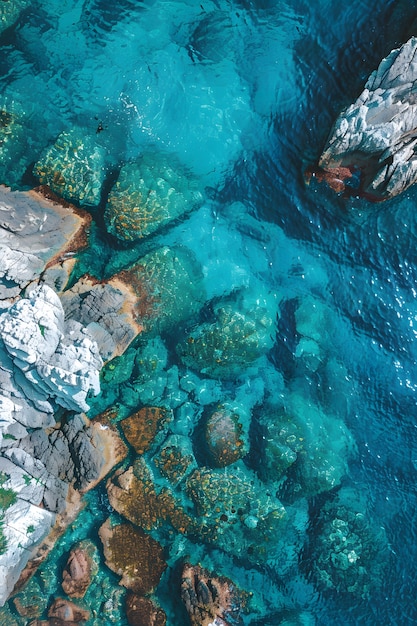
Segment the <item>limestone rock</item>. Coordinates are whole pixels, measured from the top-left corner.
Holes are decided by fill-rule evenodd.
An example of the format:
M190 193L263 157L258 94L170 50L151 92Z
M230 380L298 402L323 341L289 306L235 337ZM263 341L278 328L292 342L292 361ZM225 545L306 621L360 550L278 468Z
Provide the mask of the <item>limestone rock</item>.
M417 181L417 158L415 152L417 141L417 100L415 94L417 87L417 66L415 60L417 48L417 38L413 37L403 45L390 53L370 76L363 91L354 103L341 112L334 125L324 151L319 161L322 172L317 171L319 177L327 178L334 188L337 182L339 191L344 189L344 181L357 171L360 176L359 193L372 200L385 200L400 193Z
M53 195L49 199L40 191L24 192L12 191L0 185L0 299L16 297L31 282L38 278L47 264L53 264L56 260L74 252L86 245L85 231L91 220L90 216L58 201Z
M55 520L55 515L48 511L26 501L19 499L7 509L1 522L2 548L0 552L0 601L2 605L12 591L17 580L30 557L33 546L44 538L50 532Z
M105 153L103 148L96 144L95 137L89 135L87 129L73 128L71 130L62 132L57 139L54 145L46 149L34 167L34 174L39 178L41 185L48 185L54 193L66 199L80 205L97 206L100 201L102 185L104 181L104 175Z
M105 360L123 353L135 337L142 332L143 326L136 310L137 299L130 286L114 278L105 284L87 276L83 276L71 289L64 292L61 296L61 301L67 317L81 322L96 341L102 356Z
M181 585L181 597L187 610L192 626L236 626L243 623L241 615L246 603L247 595L238 588L233 581L225 577L219 577L197 565L187 564L183 567Z
M155 589L166 566L163 556L163 550L159 543L146 534L140 529L128 524L121 524L113 525L110 518L99 528L99 535L102 542L107 566L117 574L121 576L120 584L140 595L149 593Z
M0 315L0 333L7 352L13 360L13 364L23 373L29 385L43 392L46 400L51 395L59 405L72 410L87 410L86 396L90 392L99 393L99 373L102 363L96 343L80 323L73 321L65 323L63 310L60 300L53 290L47 286L40 286L31 291L29 296L18 301L5 312Z
M165 157L163 155L145 154L138 163L130 163L122 167L118 179L109 195L104 216L108 231L121 240L132 241L145 237L157 231L162 227L193 209L202 203L203 198L196 181L191 175L187 175L181 166L172 155Z

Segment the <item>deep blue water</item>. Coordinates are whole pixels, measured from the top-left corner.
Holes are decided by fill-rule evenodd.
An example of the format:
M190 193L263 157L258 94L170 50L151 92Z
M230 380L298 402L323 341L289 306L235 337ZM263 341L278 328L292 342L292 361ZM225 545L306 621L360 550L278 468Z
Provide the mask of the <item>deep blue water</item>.
M191 248L206 270L208 298L222 296L241 286L259 283L279 296L281 319L276 344L270 355L270 371L279 372L278 394L301 392L347 425L357 445L342 484L356 487L363 497L366 511L376 528L386 530L388 565L382 583L365 601L344 593L319 593L310 580L307 548L294 559L306 560L286 577L270 567L246 568L218 550L208 559L263 599L264 611L244 618L246 624L270 626L282 623L284 607L306 612L305 622L328 626L417 624L415 593L417 574L416 512L417 446L417 242L416 189L378 206L359 199L342 199L321 184L304 185L304 167L317 160L337 113L358 96L367 77L387 53L411 36L417 9L407 0L336 3L332 0L303 1L161 0L110 2L106 0L46 0L26 2L17 21L0 36L0 103L24 114L25 135L1 170L4 183L23 188L36 185L31 166L62 130L83 125L94 133L99 123L105 128L98 139L106 149L108 175L146 149L173 153L198 177L207 194L204 209L161 236L161 243L180 243ZM297 340L293 309L313 297L328 312L328 323L311 321L311 327L321 335L322 367L315 371L301 369L295 357ZM183 614L171 596L169 576L158 591L173 626L180 625ZM310 499L310 538L314 535L314 514L323 505L319 497ZM204 558L204 547L186 545L197 561ZM96 527L81 521L74 534L80 538L83 526L93 536ZM93 213L102 228L100 208Z

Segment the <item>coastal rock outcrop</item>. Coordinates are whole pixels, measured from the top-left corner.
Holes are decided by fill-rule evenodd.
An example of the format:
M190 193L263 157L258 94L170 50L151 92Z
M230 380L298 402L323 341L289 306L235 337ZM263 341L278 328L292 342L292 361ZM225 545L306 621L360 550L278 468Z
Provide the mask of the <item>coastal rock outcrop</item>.
M100 320L80 321L77 308L72 312L65 312L59 293L65 286L74 262L65 260L86 245L86 231L91 220L85 213L61 202L49 192L16 192L0 187L0 354L0 605L5 602L19 578L26 579L52 546L54 541L80 508L81 493L90 489L122 458L126 448L109 423L90 422L82 412L88 410L90 398L100 392L99 374L104 360L127 347L123 341L129 321L112 324L107 319L119 317L120 300L103 296L98 301L101 308ZM86 287L83 292L84 301L88 295ZM128 342L135 336L132 330ZM103 318L107 324L99 326Z
M413 37L403 45L390 53L370 76L363 91L354 103L341 112L334 125L324 151L319 160L319 169L309 171L320 179L324 179L337 191L344 191L345 181L351 178L358 179L358 193L374 201L386 200L399 194L417 181L417 159L416 155L417 141L417 100L416 96L417 82L417 65L415 60L417 49L417 38ZM349 182L349 186L355 187L355 180Z
M80 249L86 245L86 233L92 217L82 211L61 203L52 195L46 196L47 190L24 192L12 191L0 185L0 300L13 298L20 295L21 291L34 281L39 279L44 270L60 260L70 258ZM51 285L56 289L57 285Z

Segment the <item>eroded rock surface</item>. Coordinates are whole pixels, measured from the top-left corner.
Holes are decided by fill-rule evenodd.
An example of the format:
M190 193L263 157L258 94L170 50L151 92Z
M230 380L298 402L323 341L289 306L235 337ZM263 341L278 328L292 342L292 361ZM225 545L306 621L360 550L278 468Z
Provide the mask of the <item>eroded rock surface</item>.
M356 169L360 178L359 193L370 199L378 201L387 199L400 193L417 181L417 159L416 155L417 135L417 65L416 60L417 38L413 37L398 49L392 51L371 75L358 99L340 114L335 123L324 151L318 164L323 170L315 172L318 176L327 180L336 191L342 191L345 187L345 182Z
M181 591L181 596L187 610L192 626L230 626L242 624L241 614L246 602L245 593L239 590L235 584L229 579L212 574L198 565L185 564L182 574Z

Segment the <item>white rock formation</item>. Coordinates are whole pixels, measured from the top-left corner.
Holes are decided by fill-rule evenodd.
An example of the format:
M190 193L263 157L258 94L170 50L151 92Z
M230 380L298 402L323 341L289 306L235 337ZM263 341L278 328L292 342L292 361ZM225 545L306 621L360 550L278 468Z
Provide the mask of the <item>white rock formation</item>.
M390 53L370 76L363 91L356 101L340 114L334 125L325 149L318 164L327 171L339 168L347 168L352 171L361 170L361 183L359 192L373 200L385 200L400 193L417 181L417 37L412 37L406 44Z

